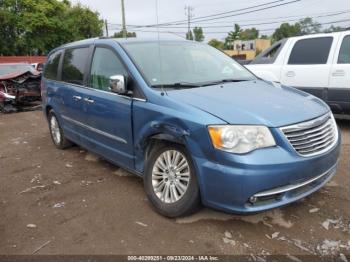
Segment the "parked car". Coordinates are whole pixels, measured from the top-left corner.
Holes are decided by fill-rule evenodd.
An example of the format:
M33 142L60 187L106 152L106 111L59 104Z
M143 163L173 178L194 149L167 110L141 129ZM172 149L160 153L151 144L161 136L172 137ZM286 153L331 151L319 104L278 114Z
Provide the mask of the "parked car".
M89 150L143 178L145 191L155 210L168 217L183 216L195 211L200 204L228 212L248 214L282 206L298 200L318 190L335 175L340 147L340 136L337 126L328 106L318 98L288 87L260 80L228 56L210 46L190 41L158 41L93 39L67 44L52 51L45 66L42 87L44 113L47 118L52 139L57 148L64 149L75 143Z
M291 86L310 93L328 103L336 117L350 119L350 31L334 33L307 35L306 36L294 37L282 40L276 43L258 56L246 66L250 70L258 76L266 80L279 82L285 85Z
M41 92L40 88L41 78L41 73L36 70L29 64L23 64L19 63L17 64L0 64L0 112L15 112L30 103L42 100L41 99Z

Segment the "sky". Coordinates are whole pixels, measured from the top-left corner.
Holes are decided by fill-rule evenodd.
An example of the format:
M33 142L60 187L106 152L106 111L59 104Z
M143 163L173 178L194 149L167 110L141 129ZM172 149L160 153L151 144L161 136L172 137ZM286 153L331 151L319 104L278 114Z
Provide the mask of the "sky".
M245 13L254 9L248 9L233 13L225 14L232 16L221 19L194 23L191 26L202 26L207 41L213 38L223 40L226 36L228 32L232 30L234 23L241 24L243 28L255 27L260 30L260 34L270 35L278 25L284 21L292 23L296 20L305 16L318 17L314 19L321 23L325 23L324 27L330 27L327 23L342 20L349 20L334 24L345 27L350 27L350 4L350 0L299 0L299 1L286 5L247 14L236 15L239 13ZM185 6L189 6L193 7L194 21L200 17L216 14L263 4L273 2L273 0L192 0L158 0L158 20L160 24L163 23L186 20L185 10ZM138 37L147 38L153 38L157 37L156 28L133 28L134 25L152 25L157 24L157 0L125 0L127 30L136 32ZM108 20L110 34L120 30L121 18L121 0L72 0L73 3L80 3L100 13L101 18ZM172 25L177 28L159 29L161 38L177 38L184 37L186 33L187 24ZM296 0L281 0L272 4L259 7L255 9L262 9L269 6L287 2L291 2ZM336 15L336 13L349 11L349 12Z

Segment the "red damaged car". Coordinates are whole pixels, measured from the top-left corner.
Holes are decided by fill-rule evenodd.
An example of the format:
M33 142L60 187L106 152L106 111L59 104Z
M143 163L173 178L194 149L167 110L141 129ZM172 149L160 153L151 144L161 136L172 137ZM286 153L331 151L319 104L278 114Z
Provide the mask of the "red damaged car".
M33 66L29 64L0 64L0 111L6 113L15 112L19 110L23 109L23 107L37 105L36 102L41 100L41 88L40 90L41 73L33 68Z

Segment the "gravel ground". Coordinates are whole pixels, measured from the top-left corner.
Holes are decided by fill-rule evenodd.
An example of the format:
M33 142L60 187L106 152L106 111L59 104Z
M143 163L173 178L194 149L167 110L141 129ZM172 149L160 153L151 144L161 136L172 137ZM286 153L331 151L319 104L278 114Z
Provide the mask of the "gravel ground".
M110 164L81 148L75 147L62 151L56 149L50 139L47 126L41 112L29 112L0 116L0 254L87 254L91 255L104 254L164 254L213 254L239 254L248 255L289 254L292 260L294 256L311 254L324 255L336 254L341 259L344 253L350 255L350 121L338 122L343 135L342 150L337 174L334 179L318 192L303 200L283 208L250 216L235 216L204 208L192 216L178 219L167 219L153 212L143 191L142 180L117 167Z

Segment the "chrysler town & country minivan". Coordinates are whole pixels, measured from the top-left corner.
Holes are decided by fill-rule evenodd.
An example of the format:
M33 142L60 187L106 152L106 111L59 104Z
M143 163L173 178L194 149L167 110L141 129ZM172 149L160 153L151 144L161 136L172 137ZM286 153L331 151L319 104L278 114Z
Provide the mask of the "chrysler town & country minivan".
M103 39L86 40L65 45L52 51L45 66L42 84L43 107L53 142L60 149L67 148L74 143L143 178L145 191L154 209L161 214L170 217L183 216L195 211L200 204L227 212L243 214L255 213L285 205L298 200L318 190L335 175L340 148L340 136L337 126L328 106L318 98L298 90L262 80L221 52L207 45L188 41L167 40L155 41Z

